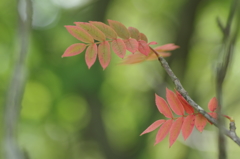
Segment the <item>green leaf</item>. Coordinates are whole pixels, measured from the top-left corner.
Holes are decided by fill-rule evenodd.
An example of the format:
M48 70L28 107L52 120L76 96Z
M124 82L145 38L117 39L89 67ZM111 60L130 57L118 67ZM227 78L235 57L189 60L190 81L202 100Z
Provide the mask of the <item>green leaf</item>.
M117 21L109 20L108 21L109 25L115 30L119 37L121 37L123 39L127 39L131 36L130 35L127 28L121 23Z
M89 23L83 22L75 22L75 23L77 26L82 28L86 31L95 39L99 41L105 41L106 39L106 38L105 34L96 27L93 25Z
M140 34L139 36L140 33L139 30L133 27L128 27L128 30L130 34L131 38L133 38L137 40L141 39L140 38Z
M117 37L117 33L109 26L101 22L94 21L90 21L90 23L96 27L104 33L107 38L112 39L116 39Z
M79 27L75 26L65 26L69 33L79 40L86 43L94 43L94 40L92 36L83 29Z

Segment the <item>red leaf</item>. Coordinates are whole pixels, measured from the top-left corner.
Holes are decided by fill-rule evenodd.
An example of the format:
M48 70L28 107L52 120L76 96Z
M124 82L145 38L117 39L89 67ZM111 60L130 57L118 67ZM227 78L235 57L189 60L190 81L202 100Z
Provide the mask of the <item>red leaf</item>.
M158 55L157 57L156 54L152 52L147 56L146 60L150 61L151 60L157 60L158 59ZM167 57L171 55L170 53L162 52L157 52L159 56L163 57Z
M167 135L168 134L173 122L173 120L167 120L160 128L156 136L155 144L154 145L158 144L158 143L164 139Z
M158 43L154 41L151 42L147 44L150 45L156 45Z
M94 43L94 40L90 34L83 29L79 27L75 26L65 26L69 33L79 40L86 43Z
M140 39L146 42L147 44L148 40L145 34L141 33L139 33Z
M112 49L120 58L124 58L124 57L126 53L126 48L125 44L122 39L115 39L117 40L113 40L111 44L112 48Z
M185 117L182 127L182 134L185 140L187 139L192 132L192 131L194 127L195 120L195 116L193 115L187 115L189 116Z
M159 46L155 48L154 49L154 50L162 52L163 51L171 51L176 49L180 47L172 43L168 43L170 44L164 44L166 45Z
M117 37L117 33L109 26L101 22L93 21L91 21L89 22L95 26L105 34L107 38L114 39L118 38Z
M123 38L124 39L128 39L130 36L127 28L121 23L117 21L109 20L108 21L109 25L115 30L119 37Z
M155 102L160 113L162 113L165 117L169 118L173 118L172 112L171 111L168 105L164 99L156 94L155 95Z
M131 37L137 40L139 40L140 39L139 32L140 34L139 30L133 27L128 27L128 31L129 31Z
M136 54L131 54L126 57L120 64L133 64L142 62L146 60L146 56L138 52L134 53Z
M182 127L183 123L184 117L180 117L174 121L171 127L170 132L169 140L170 146L168 147L171 147L174 143L178 137Z
M105 34L96 27L93 25L89 23L83 22L75 22L75 23L77 26L82 28L86 31L95 39L99 41L103 41L107 39L106 38Z
M175 92L173 92L167 88L166 89L166 97L169 104L174 113L178 115L184 115L184 109L181 103L178 99L177 96L173 93Z
M179 100L183 106L185 111L189 114L193 114L194 112L194 110L192 106L188 103L178 91L175 91L177 96Z
M90 69L92 65L93 65L96 60L97 54L97 46L94 42L94 44L90 45L89 46L86 50L85 57L86 62L89 69Z
M82 52L83 52L86 47L86 44L80 43L75 43L77 44L72 44L72 45L68 47L62 56L63 57L74 56L81 53Z
M151 51L146 41L141 40L139 41L138 42L138 48L139 52L147 56Z
M201 132L203 131L207 123L207 119L201 114L197 114L199 115L196 115L195 120L195 125L197 129Z
M145 130L139 135L141 136L142 135L150 132L153 131L165 122L165 120L161 119L162 120L158 120L156 121L152 124Z
M216 97L214 97L209 101L208 105L208 109L213 112L217 109L218 105L218 102Z
M124 42L126 46L127 50L133 53L135 53L138 49L138 43L136 39L125 39Z
M98 47L98 55L99 61L101 65L103 68L104 69L109 65L111 57L110 55L111 55L109 42L107 41L103 41L105 42L100 43Z

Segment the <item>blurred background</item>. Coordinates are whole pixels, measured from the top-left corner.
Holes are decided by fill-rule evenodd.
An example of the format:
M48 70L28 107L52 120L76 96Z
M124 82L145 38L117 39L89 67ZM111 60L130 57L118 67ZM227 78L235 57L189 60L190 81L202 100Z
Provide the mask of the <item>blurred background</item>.
M139 136L151 123L158 119L165 118L158 111L155 105L154 97L155 93L165 98L165 88L174 89L174 86L162 68L158 61L153 61L130 65L118 65L122 60L112 53L112 60L107 69L103 71L98 61L88 70L83 53L74 57L60 58L69 45L80 42L68 33L63 25L71 25L75 22L100 21L106 23L107 19L119 21L126 26L136 27L148 37L149 41L157 41L159 45L174 43L180 46L167 60L189 94L197 103L207 110L208 101L215 95L215 74L222 43L222 34L216 22L218 16L225 25L232 1L228 0L146 0L32 0L32 28L27 28L23 33L21 21L26 21L27 17L26 11L28 1L22 0L15 1L11 0L0 0L0 112L1 121L0 125L1 159L6 159L6 151L11 150L6 139L9 134L8 127L12 127L7 122L17 121L13 135L19 148L24 154L25 158L34 159L157 159L161 158L180 159L210 159L217 158L217 129L209 124L202 134L195 130L186 141L180 136L174 145L169 149L168 137L158 144L154 146L156 131L145 135ZM240 90L240 72L238 59L240 59L240 42L237 41L233 58L224 86L223 101L223 112L236 120L237 132L240 135L240 102L239 98ZM27 54L22 66L24 74L20 74L24 79L21 103L13 116L7 117L9 96L7 92L11 92L12 79L17 62L21 56L22 46ZM227 139L228 153L229 158L238 159L240 154L239 147L231 140Z

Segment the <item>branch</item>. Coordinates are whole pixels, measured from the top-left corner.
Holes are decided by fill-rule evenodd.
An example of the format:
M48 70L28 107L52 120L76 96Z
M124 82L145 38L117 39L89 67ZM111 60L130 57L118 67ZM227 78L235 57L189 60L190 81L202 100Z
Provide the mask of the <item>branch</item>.
M222 116L221 117L222 112L223 90L223 85L229 66L230 63L234 52L234 47L239 28L239 26L237 26L237 29L232 38L231 35L231 30L233 22L233 19L237 10L238 0L233 0L230 10L229 16L228 17L226 26L220 25L221 24L219 19L217 19L218 24L223 35L222 49L223 51L223 58L217 67L216 82L216 94L218 102L218 107L217 111L218 117L218 121L219 125L224 125L225 123ZM226 139L224 135L224 131L222 127L220 129L219 127L218 137L218 141L219 159L226 159L227 157L226 144ZM235 130L236 128L234 122L230 122L230 130L235 137L236 135ZM234 129L232 129L232 128L234 123ZM238 23L237 25L239 25L239 21L238 19Z
M25 159L24 154L21 150L17 142L16 135L17 137L17 129L20 111L21 107L21 103L24 89L26 76L26 67L25 67L27 55L28 47L28 39L31 26L32 18L32 4L31 0L26 0L26 8L25 13L27 16L26 20L22 19L18 13L18 17L19 21L18 30L18 42L20 45L19 51L17 55L17 57L11 79L8 91L6 98L4 118L4 127L5 132L4 133L4 142L5 158L8 159ZM18 0L18 4L19 6L19 2Z
M167 62L164 58L159 56L157 52L152 48L150 46L150 48L158 57L158 59L162 66L170 77L174 84L177 90L187 101L190 105L205 117L212 123L217 127L222 129L225 135L232 139L234 142L240 146L240 139L235 132L235 129L231 128L233 129L229 130L224 127L219 125L216 119L212 118L209 114L190 97L187 92L184 88L179 80L169 66ZM235 125L234 122L232 122L229 124Z

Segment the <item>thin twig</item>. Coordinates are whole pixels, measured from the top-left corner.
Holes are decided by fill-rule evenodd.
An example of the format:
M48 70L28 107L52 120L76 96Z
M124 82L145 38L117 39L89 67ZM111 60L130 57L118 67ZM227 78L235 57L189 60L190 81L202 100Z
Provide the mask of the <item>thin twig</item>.
M163 57L159 56L157 52L152 48L150 46L150 48L158 57L158 59L162 66L170 77L174 84L177 90L187 101L190 105L205 117L212 123L217 127L220 128L220 127L216 119L212 118L209 114L190 97L187 92L184 88L179 80L169 66L167 62ZM232 139L234 142L240 146L240 139L235 132L234 134L233 131L227 130L225 127L221 126L223 130L225 135Z

